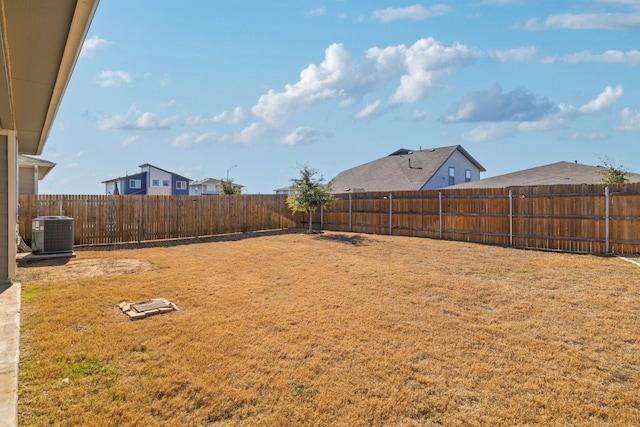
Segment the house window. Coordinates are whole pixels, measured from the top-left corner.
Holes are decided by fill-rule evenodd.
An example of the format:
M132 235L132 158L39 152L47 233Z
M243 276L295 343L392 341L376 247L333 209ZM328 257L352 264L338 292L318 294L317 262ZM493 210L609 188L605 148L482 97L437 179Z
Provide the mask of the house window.
M141 187L141 180L139 179L130 179L129 182L129 187L132 189L140 189Z
M187 187L187 182L185 181L176 181L176 189L179 190L185 190Z
M168 180L163 180L163 187L169 187L170 185L170 181Z
M215 192L216 188L216 186L214 185L205 185L205 192L211 193Z
M159 180L157 179L153 179L152 181L152 185L153 187L157 187L161 184L159 184Z
M470 182L471 180L471 170L467 169L465 171L465 182Z
M449 167L448 172L449 170L449 185L454 185L455 183L455 168L453 167Z

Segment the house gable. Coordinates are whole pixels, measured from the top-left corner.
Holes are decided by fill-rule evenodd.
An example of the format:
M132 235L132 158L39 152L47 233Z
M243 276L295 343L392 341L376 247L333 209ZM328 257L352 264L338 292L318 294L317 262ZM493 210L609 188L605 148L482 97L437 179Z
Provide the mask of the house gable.
M220 194L219 191L220 180L212 178L201 179L203 180L192 181L189 185L189 195L216 195Z
M452 146L418 150L400 149L387 156L344 171L331 180L332 190L337 193L360 191L415 191L430 188L438 188L449 185L448 175L449 167L454 167L457 179L462 181L466 170L470 170L471 179L479 179L480 172L486 170L460 146ZM446 175L444 181L442 177L443 170Z

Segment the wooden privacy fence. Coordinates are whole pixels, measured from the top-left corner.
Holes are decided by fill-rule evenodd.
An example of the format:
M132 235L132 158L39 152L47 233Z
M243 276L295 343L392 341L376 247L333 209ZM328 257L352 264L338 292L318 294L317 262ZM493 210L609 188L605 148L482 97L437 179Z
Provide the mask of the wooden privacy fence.
M229 233L298 227L297 219L286 206L286 195L238 195L216 196L156 196L142 195L138 196L64 195L19 195L19 232L25 241L30 242L31 238L32 219L39 216L68 216L74 219L74 245L94 245L167 239L187 238Z
M386 192L339 194L330 210L321 211L320 220L322 228L327 230L426 237L528 248L598 254L627 254L640 252L640 182L631 184L550 186L485 189L436 190L413 192Z

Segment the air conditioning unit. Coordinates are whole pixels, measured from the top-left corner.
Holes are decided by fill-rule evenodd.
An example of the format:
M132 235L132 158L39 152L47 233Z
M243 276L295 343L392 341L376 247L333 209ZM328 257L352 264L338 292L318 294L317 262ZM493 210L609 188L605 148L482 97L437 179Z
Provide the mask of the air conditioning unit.
M46 254L47 253L55 253L72 252L74 243L74 222L73 218L64 216L43 216L32 219L32 237L31 248L34 253Z

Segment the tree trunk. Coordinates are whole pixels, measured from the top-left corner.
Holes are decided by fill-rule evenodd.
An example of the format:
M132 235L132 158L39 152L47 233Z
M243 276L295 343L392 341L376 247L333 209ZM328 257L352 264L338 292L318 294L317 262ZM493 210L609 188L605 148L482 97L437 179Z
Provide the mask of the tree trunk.
M313 215L312 211L309 211L309 233L313 232L312 231L312 213Z

